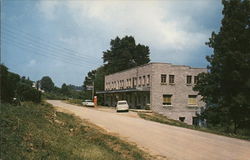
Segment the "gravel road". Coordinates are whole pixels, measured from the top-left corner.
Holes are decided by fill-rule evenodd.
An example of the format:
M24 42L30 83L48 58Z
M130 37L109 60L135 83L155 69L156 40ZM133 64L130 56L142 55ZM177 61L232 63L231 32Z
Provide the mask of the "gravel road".
M250 141L241 140L207 133L173 126L166 125L141 119L132 115L136 113L122 113L110 112L68 104L57 100L48 100L47 102L53 105L73 113L83 119L87 119L91 122L105 129L110 132L115 133L131 142L135 143L140 147L155 155L160 155L169 160L250 160Z

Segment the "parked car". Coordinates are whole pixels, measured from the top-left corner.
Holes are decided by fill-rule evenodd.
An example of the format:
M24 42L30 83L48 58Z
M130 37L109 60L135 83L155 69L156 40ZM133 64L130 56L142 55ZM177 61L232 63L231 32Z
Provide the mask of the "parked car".
M122 111L127 111L128 113L129 109L129 106L126 100L121 100L123 101L118 101L116 105L116 108L117 112Z
M91 100L84 100L86 101L82 102L83 105L89 107L94 107L95 105L93 101Z

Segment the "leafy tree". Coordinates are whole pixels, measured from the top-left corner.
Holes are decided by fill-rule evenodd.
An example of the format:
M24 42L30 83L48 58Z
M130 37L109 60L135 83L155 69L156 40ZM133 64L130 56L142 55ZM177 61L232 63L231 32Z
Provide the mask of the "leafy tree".
M207 45L212 48L214 53L206 58L210 64L208 67L208 73L199 74L199 81L197 85L194 89L200 92L198 93L203 96L203 100L207 103L207 108L203 114L203 115L207 120L207 122L213 125L222 125L228 128L233 124L235 134L239 128L250 128L250 118L250 0L223 0L222 2L224 6L223 13L222 25L218 33L213 32L211 37Z
M103 62L104 60L106 70L108 74L116 72L127 69L144 64L148 63L150 61L149 54L150 54L149 47L144 45L139 44L137 45L133 36L126 36L121 39L117 37L113 40L111 40L110 45L111 45L110 49L104 52L103 53Z
M41 89L42 89L46 92L51 92L53 90L54 86L54 84L52 80L49 76L44 76L41 80Z
M63 84L61 88L61 93L64 95L68 95L69 97L70 93L70 90L68 86L64 83Z
M0 65L1 75L0 73L1 89L1 102L6 102L10 103L14 101L13 100L14 97L22 101L27 101L40 102L41 100L41 93L32 87L32 81L29 80L29 77L27 80L25 77L19 78L21 77L17 74L10 72L9 72L7 67L3 65Z

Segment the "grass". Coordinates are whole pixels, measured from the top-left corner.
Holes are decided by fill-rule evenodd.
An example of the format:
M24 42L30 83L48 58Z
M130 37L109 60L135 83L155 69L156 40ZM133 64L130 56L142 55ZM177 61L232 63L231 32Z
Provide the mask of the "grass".
M218 128L206 128L197 126L189 125L180 121L169 119L166 117L160 114L154 113L146 113L138 112L138 115L142 118L148 120L157 122L161 123L175 126L180 127L196 130L206 132L215 134L220 135L226 136L234 138L242 139L246 140L250 140L250 136L248 135L243 135L228 133L222 131L222 129Z
M25 103L20 106L15 106L8 104L1 104L0 129L1 127L1 146L0 159L8 160L19 159L73 159L96 160L123 160L127 159L131 160L144 159L151 159L152 157L135 146L124 141L114 136L108 134L104 131L87 122L81 120L75 116L60 112L57 112L51 105L44 103L41 104Z

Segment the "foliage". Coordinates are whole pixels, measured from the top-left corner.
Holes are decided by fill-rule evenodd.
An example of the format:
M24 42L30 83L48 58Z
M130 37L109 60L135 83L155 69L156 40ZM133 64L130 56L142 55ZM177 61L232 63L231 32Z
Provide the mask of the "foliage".
M64 83L63 84L61 88L61 93L64 95L69 95L70 94L70 90L68 86Z
M130 36L126 36L122 38L116 37L115 39L111 40L110 45L111 45L110 49L104 52L103 53L103 60L105 64L105 67L108 74L114 73L120 71L148 63L150 61L149 54L150 54L149 47L144 45L138 44L136 44L134 37Z
M198 93L203 96L203 100L207 103L207 108L201 117L207 119L208 125L216 126L217 125L221 125L225 127L229 130L233 125L233 131L236 133L239 128L243 129L247 128L250 129L250 62L250 1L246 0L223 0L224 8L222 12L224 16L222 20L222 25L218 34L213 32L207 44L209 47L213 48L214 52L212 55L207 57L207 59L210 64L208 67L208 73L199 74L199 81L194 89L200 92Z
M105 132L100 130L94 126L85 121L82 121L75 116L55 111L52 106L44 103L39 104L25 103L21 106L15 106L7 104L1 104L0 128L1 132L0 142L1 148L0 152L1 158L5 160L24 159L73 159L104 160L108 159L113 160L122 159L142 159L140 160L146 159L147 154L143 152L135 146L127 143L113 136L109 135Z
M41 78L43 79L40 80L41 85L41 89L42 89L46 92L51 92L54 88L54 84L52 80L49 76L45 76Z
M1 74L0 80L1 82L1 102L9 103L13 102L13 98L16 98L19 102L19 100L24 101L30 101L37 102L37 103L41 101L41 93L32 87L33 82L28 79L30 78L26 79L25 77L19 78L21 77L17 74L10 72L9 72L7 67L1 64L0 66Z
M19 82L19 83L16 90L17 96L18 94L17 98L22 101L32 101L37 103L41 102L41 92L36 90L37 89L33 88L27 84L22 82Z

